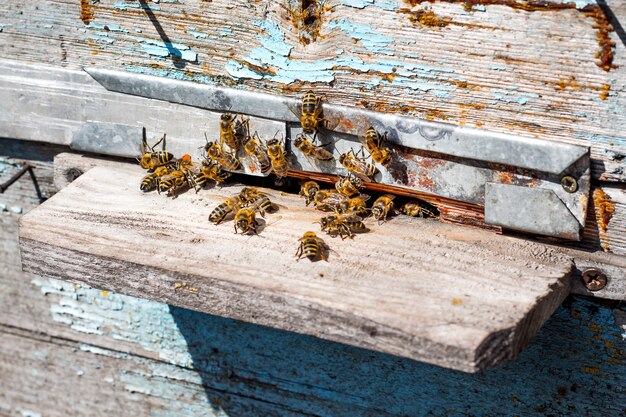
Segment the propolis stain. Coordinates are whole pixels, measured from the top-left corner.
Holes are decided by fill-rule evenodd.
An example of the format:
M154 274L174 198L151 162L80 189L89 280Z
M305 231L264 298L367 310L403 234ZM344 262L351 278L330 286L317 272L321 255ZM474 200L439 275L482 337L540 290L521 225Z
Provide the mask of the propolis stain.
M89 0L81 0L80 4L81 8L80 17L84 24L88 25L93 20L94 16L94 14L92 6L89 2Z
M596 61L596 65L606 71L616 67L613 63L614 57L615 43L610 38L610 32L614 31L604 11L599 5L595 4L587 5L581 9L577 8L576 2L558 3L554 3L546 1L492 0L439 0L443 2L462 4L466 12L471 12L475 11L474 6L499 5L507 6L516 10L522 10L530 12L541 11L578 10L594 20L593 28L597 30L597 36L600 49L595 55ZM403 0L412 7L420 5L431 0Z

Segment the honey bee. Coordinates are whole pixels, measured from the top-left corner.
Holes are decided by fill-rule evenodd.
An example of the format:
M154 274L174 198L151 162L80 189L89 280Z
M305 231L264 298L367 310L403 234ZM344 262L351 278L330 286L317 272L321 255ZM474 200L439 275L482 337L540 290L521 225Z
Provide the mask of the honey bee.
M257 229L256 229L259 224L256 218L256 211L252 208L240 208L237 212L235 216L235 222L234 226L236 235L241 230L242 235L252 231L257 235ZM263 213L259 213L263 216Z
M339 213L346 213L351 212L356 214L363 215L367 213L366 202L371 198L369 195L361 194L355 197L349 198L336 205L336 211Z
M317 96L311 91L307 91L303 97L301 111L300 119L303 130L305 133L310 134L314 133L322 123L324 121L323 117L322 98Z
M266 149L261 143L256 132L255 131L254 137L249 136L244 144L244 149L246 153L255 159L259 165L262 174L267 174L271 171L272 167L271 162Z
M316 208L321 211L335 211L339 204L343 203L348 197L342 194L329 190L320 190L315 193L313 201Z
M286 176L289 168L288 163L286 159L287 154L282 143L278 139L274 138L267 142L267 149L273 171L280 178Z
M361 179L351 174L347 175L349 176L344 177L340 177L338 181L335 183L335 187L338 192L349 197L350 197L358 193L362 187L362 183Z
M272 213L279 210L279 205L272 202L267 194L264 193L255 188L248 187L244 187L239 195L242 199L247 205L251 205L263 215L266 212Z
M205 146L205 150L208 158L214 159L225 169L229 171L237 171L241 169L241 165L238 159L231 153L226 152L221 145L214 142L209 142L207 138L207 142Z
M229 198L219 205L211 212L209 216L209 220L217 225L224 221L229 214L239 209L246 204L240 196L241 195L237 195Z
M390 194L384 194L377 199L372 205L371 212L373 217L378 220L379 224L387 221L388 214L396 213L394 201L395 196Z
M294 142L294 146L303 154L308 158L315 160L326 161L333 160L334 158L333 154L327 150L321 147L315 145L301 134L298 134Z
M353 214L343 215L345 214L336 214L321 218L320 220L321 230L327 233L332 237L340 236L343 240L347 237L352 238L355 233L363 233L368 231L360 216Z
M161 177L165 175L169 174L172 169L171 165L164 165L159 167L155 168L154 172L147 175L143 178L140 185L140 189L145 192L148 192L157 189Z
M374 165L364 161L364 160L356 156L353 150L351 150L346 153L341 154L339 158L339 162L349 171L355 175L363 181L368 182L373 182L373 177L377 174L378 170Z
M299 196L304 197L306 206L309 206L310 203L313 202L314 197L320 189L320 187L318 183L314 181L308 181L303 183L300 190Z
M188 178L184 172L180 170L175 170L161 177L158 182L158 193L167 193L168 196L172 196L177 192L182 189L189 186Z
M166 137L165 133L160 140L151 147L148 146L145 126L142 131L142 143L140 149L141 157L138 158L140 164L142 168L152 171L158 167L170 163L174 158L173 153L165 152L166 142ZM159 143L163 143L162 151L155 151L154 149Z
M239 148L239 144L244 131L247 126L248 121L238 121L237 116L230 113L223 113L220 117L220 143L228 145L231 150L236 152Z
M367 130L364 138L360 139L366 147L372 158L376 162L384 166L388 166L392 161L392 151L388 147L384 145L387 140L387 133L379 134L371 125Z
M428 218L429 217L434 218L438 218L439 214L436 208L432 210L419 203L418 201L410 201L405 204L400 208L400 212L409 216L414 217Z
M218 162L211 159L205 159L202 163L199 171L194 173L192 178L192 182L196 188L196 191L206 185L209 181L213 181L217 183L222 183L229 178L231 174L223 170L221 166Z
M320 238L312 231L307 231L309 232L304 233L303 237L299 239L300 243L295 255L298 261L302 258L306 257L313 261L319 258L323 260L327 260L325 252L329 250L329 248L324 241Z

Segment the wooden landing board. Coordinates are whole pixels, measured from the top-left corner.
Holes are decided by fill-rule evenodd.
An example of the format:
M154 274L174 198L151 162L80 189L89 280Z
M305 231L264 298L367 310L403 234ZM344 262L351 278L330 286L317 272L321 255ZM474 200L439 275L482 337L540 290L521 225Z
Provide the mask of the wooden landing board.
M134 165L113 170L102 166L92 169L37 208L20 219L20 240L23 266L26 271L205 312L292 331L466 371L474 371L508 361L518 353L568 293L573 260L540 244L522 241L479 230L462 229L434 221L400 216L381 226L370 222L371 232L346 241L324 237L333 250L328 262L295 261L297 239L307 230L317 231L320 213L306 207L299 197L269 191L282 210L267 216L267 224L259 236L234 235L232 221L216 226L206 220L210 211L226 197L239 192L239 185L182 194L176 199L139 192L138 185L144 172Z

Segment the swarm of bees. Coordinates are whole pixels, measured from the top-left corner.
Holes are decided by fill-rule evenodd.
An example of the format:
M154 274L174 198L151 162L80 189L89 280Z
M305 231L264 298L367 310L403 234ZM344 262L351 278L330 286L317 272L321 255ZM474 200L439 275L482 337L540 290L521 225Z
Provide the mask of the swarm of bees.
M206 134L201 163L194 162L188 153L179 158L166 151L166 135L149 147L144 127L138 162L149 173L141 180L140 189L145 192L155 191L174 197L185 190L193 189L197 192L206 186L224 183L232 174L243 171L242 161L246 162L251 171L257 170L264 176L272 173L279 179L287 176L290 168L284 140L276 137L263 141L256 132L250 133L248 117L225 112L220 118L219 129L219 141L210 141ZM394 151L388 146L387 133L380 133L373 127L369 127L359 139L363 146L356 152L352 149L339 155L337 161L348 171L347 175L339 177L333 189L322 189L316 181L306 181L301 184L299 195L304 198L306 206L328 213L319 220L320 230L332 237L353 238L355 234L368 232L367 221L372 218L381 225L400 213L416 217L438 217L436 209L422 202L411 200L397 209L394 194L382 194L368 207L371 196L360 192L365 184L374 182L379 171L374 162L386 168L394 161ZM244 187L239 193L228 198L212 210L208 217L209 221L217 225L233 219L235 234L258 234L264 222L259 219L279 210L279 205L271 201L270 196L254 187ZM294 148L313 163L335 162L335 156L321 144L317 144L319 131L327 126L322 107L323 98L310 91L303 96L298 113L303 130L293 141ZM296 259L327 260L330 247L312 231L308 231L299 239L296 254ZM159 144L163 144L161 150L155 150ZM367 162L366 150L372 162Z

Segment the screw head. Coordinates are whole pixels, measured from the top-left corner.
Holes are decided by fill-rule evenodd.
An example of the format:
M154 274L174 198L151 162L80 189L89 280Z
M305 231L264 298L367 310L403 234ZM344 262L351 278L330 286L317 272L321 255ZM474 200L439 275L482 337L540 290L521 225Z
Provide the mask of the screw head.
M567 175L569 176L566 176L562 177L561 182L563 189L569 193L573 193L577 191L578 187L578 185L577 181L574 177Z
M583 283L588 290L593 291L598 291L602 289L606 286L607 282L607 276L603 272L598 269L594 268L587 268L582 274Z

